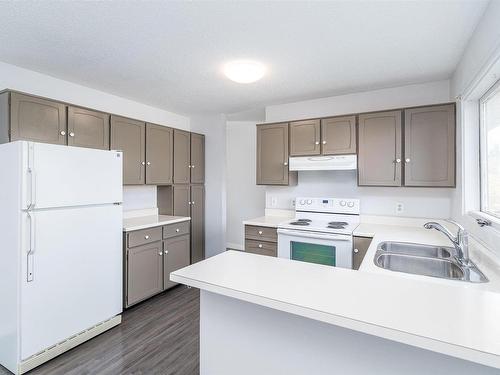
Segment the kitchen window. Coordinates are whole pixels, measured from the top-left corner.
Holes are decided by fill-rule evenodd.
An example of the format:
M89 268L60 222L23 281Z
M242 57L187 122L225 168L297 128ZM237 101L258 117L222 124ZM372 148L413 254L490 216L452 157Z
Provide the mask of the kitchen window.
M480 142L481 162L480 166L481 172L481 211L495 217L500 218L500 80L480 99L480 122L481 126L480 133Z

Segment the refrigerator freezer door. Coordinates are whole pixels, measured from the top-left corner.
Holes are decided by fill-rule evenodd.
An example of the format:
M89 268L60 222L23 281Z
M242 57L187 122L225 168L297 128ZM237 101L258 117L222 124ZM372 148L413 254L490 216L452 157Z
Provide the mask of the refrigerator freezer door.
M33 209L103 204L122 202L122 153L117 151L109 151L29 142L27 146L27 171L24 185L28 191L24 208L28 208L29 204L33 204Z
M29 247L29 222L26 211L23 215L23 236L24 240L21 263L21 315L20 319L21 339L21 359L23 360L57 343L118 314L122 311L122 207L115 205L104 205L35 211L30 213L34 218L33 281L27 282L28 265L27 254Z

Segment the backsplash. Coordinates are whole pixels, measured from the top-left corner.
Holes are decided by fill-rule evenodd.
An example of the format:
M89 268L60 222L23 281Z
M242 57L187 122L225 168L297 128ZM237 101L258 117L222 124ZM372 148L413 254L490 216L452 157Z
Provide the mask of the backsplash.
M376 215L439 218L449 218L451 213L451 197L453 189L441 188L361 187L357 187L356 171L304 171L299 173L297 186L289 187L276 187L270 186L266 187L266 208L293 209L292 201L299 196L351 198L361 199L361 215Z
M153 208L157 208L157 187L153 185L132 185L128 186L123 186L123 211L137 210Z

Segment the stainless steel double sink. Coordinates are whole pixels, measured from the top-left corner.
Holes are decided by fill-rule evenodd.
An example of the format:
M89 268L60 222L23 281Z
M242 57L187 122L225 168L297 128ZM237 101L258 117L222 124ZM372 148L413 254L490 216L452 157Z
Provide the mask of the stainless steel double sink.
M476 283L487 282L488 280L472 261L469 266L463 266L455 259L455 249L451 247L445 247L399 242L388 242L379 243L374 258L375 265L381 268L393 271L426 276L436 277L444 279L466 281Z

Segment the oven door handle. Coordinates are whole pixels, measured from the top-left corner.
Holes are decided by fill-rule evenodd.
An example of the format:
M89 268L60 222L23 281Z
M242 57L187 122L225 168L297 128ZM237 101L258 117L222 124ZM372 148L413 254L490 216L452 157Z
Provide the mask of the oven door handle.
M316 233L310 232L302 232L294 231L286 229L278 229L276 233L281 234L289 235L297 237L306 238L321 239L330 240L351 241L352 237L349 235L324 234L319 233L315 232Z

